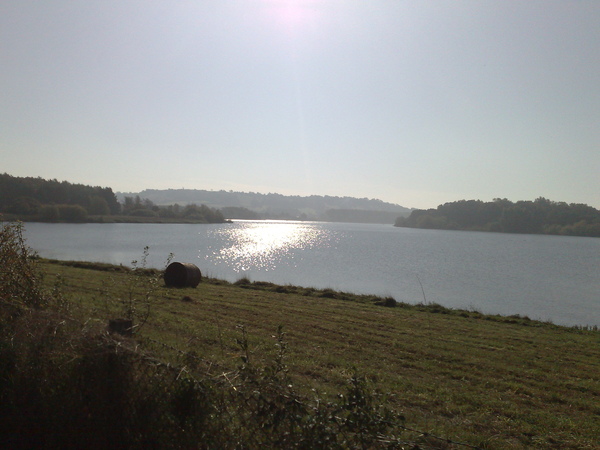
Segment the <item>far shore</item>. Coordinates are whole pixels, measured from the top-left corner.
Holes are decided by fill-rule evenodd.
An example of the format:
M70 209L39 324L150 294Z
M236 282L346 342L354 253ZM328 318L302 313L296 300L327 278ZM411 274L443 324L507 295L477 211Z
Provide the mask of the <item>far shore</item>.
M187 219L176 218L154 217L146 217L119 215L114 215L88 216L85 220L79 221L53 221L41 220L40 218L32 216L22 216L11 214L0 215L0 220L5 221L20 221L26 223L67 223L71 224L102 223L129 223L142 224L146 223L153 224L209 224L210 222ZM229 218L224 221L219 223L233 223Z

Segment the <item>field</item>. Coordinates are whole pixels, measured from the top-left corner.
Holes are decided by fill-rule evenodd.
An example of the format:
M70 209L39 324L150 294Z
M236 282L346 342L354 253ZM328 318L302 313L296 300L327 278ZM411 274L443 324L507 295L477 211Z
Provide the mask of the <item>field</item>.
M332 400L347 388L349 379L364 378L377 399L393 411L406 442L419 443L420 448L600 448L600 333L596 330L561 327L520 317L486 316L474 311L453 311L437 305L394 305L393 300L265 283L252 283L243 279L234 284L206 278L195 288L167 288L150 273L140 277L122 268L101 265L41 261L46 287L58 291L70 315L104 330L109 319L130 315L138 326L133 339L160 360L187 367L210 377L222 377L235 372L242 362L268 368L275 361L286 368L286 379L300 398ZM195 356L196 365L181 356ZM281 348L285 339L285 356Z

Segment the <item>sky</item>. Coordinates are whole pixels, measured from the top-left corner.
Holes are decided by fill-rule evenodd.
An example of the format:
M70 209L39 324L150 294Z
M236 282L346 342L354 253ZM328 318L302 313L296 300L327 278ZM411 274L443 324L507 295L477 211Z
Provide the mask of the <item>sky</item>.
M600 1L434 0L171 0L21 0L0 2L0 172L107 187L123 192L174 188L241 191L293 195L324 195L375 198L409 207L428 208L456 200L507 198L513 201L539 198L600 206Z

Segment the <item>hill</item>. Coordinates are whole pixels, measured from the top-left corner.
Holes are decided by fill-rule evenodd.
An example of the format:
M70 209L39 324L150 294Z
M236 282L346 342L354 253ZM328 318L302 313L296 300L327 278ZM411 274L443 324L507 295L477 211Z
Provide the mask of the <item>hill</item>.
M375 199L327 196L287 196L275 193L264 194L251 192L217 191L190 189L173 189L161 190L147 189L137 193L128 193L116 192L117 198L123 201L125 197L137 197L147 199L158 205L187 204L191 203L204 204L210 207L227 211L232 211L236 208L242 208L248 213L253 213L264 219L290 219L336 221L370 223L387 223L392 224L398 216L406 216L412 212L409 208ZM240 214L244 211L238 209L236 213ZM226 218L248 218L230 216Z

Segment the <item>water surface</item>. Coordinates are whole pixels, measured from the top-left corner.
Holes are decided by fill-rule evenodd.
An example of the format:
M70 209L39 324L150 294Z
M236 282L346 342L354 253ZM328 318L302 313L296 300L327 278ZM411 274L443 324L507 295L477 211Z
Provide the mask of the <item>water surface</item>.
M149 266L162 268L169 254L173 253L177 261L195 263L205 275L233 281L245 276L253 280L387 296L409 303L434 302L448 307L479 310L485 313L518 314L566 325L600 325L600 239L575 237L486 233L396 228L386 225L275 221L237 221L232 224L197 225L191 224L26 224L26 236L30 247L49 258L94 261L131 265L131 261L140 259L145 245L150 247Z

